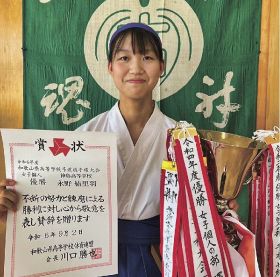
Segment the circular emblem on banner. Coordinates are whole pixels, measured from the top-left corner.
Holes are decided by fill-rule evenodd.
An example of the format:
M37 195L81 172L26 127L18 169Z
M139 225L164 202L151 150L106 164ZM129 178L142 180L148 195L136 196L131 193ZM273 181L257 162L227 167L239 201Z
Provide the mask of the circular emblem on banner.
M150 26L158 33L162 40L164 56L166 64L164 73L154 91L153 98L157 101L161 100L175 93L187 84L197 69L200 63L203 51L203 35L200 23L195 13L188 3L184 0L170 1L165 1L162 8L157 1L144 1L137 0L123 1L107 0L100 5L91 16L86 29L84 43L84 51L86 63L91 74L100 87L115 98L118 98L118 93L110 77L106 74L107 70L107 62L108 46L111 36L115 31L120 26L130 22L141 22Z

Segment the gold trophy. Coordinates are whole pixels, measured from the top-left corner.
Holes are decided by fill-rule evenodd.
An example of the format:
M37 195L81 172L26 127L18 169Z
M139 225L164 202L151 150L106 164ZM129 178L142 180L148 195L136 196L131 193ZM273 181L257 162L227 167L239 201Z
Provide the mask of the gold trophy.
M238 195L243 184L250 181L252 174L252 170L253 166L258 159L260 155L266 147L265 144L246 137L236 135L223 132L206 130L198 130L200 137L203 153L207 161L207 169L208 175L214 194L218 211L221 214L229 208L227 204L229 200L235 199ZM226 234L229 238L229 243L234 246L238 246L238 238L236 233L232 226L225 224L224 229Z

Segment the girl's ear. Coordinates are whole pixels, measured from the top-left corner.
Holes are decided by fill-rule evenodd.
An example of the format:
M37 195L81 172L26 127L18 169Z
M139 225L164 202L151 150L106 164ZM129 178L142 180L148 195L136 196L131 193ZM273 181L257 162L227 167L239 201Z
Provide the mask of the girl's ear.
M108 65L108 70L109 74L112 74L112 62L109 62Z
M165 67L165 62L160 62L160 76L164 73Z

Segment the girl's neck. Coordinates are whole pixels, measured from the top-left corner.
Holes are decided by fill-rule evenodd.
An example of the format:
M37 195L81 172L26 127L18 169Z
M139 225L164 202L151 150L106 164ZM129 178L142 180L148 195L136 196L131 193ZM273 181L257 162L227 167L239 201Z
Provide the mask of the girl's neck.
M126 124L132 140L135 145L141 133L150 117L153 112L155 103L151 98L150 101L122 101L120 100L119 104L119 108L122 115L124 119Z
M153 112L155 103L154 102L154 101L150 99L149 101L140 101L142 100L136 101L119 101L119 108L122 115L127 125L136 124L138 125L141 124L145 125L148 120Z

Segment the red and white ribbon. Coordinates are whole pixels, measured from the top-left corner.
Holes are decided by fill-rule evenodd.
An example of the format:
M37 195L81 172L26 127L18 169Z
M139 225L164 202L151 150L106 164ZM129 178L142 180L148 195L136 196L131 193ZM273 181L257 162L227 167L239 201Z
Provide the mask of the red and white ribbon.
M259 204L260 191L260 184L261 184L259 175L258 177L257 175L252 181L250 185L249 185L250 205L250 212L251 210L249 221L250 219L249 225L250 229L253 234L257 235L258 225Z
M269 216L270 226L268 236L269 262L268 260L269 272L269 277L280 276L280 143L277 143L269 145L269 151L271 158L271 165L269 173L269 187L270 185L269 192L270 192L269 197L270 207Z
M249 230L237 219L237 215L234 214L236 213L230 210L228 210L223 213L223 221L230 222L233 224L241 241L239 245L238 250L239 253L243 258L246 264L246 267L248 272L248 276L257 277L261 277L258 264L256 251L255 244L255 235ZM237 263L234 267L239 266Z
M177 172L173 170L162 169L161 186L161 193L160 191L161 199L161 225L161 243L162 265L162 277L173 277L177 276L177 272L178 270L176 257L178 249L178 244L180 233L180 229L178 225L180 224L180 216L177 215L178 211L179 186L177 178Z
M256 248L258 255L261 272L261 275L265 277L273 277L280 276L280 143L274 143L269 145L267 150L263 153L263 159L261 167L260 175L252 185L251 191L251 199L252 203L251 208L251 220L250 229L256 233Z
M183 183L186 189L186 193L188 197L198 243L200 248L200 252L202 256L205 269L207 276L234 276L234 273L221 223L215 205L213 195L206 172L206 169L203 163L203 156L198 135L180 139L176 139L175 150L175 154L177 165L179 183Z
M270 186L269 181L270 183L269 173L271 165L271 161L270 156L268 151L264 153L264 158L262 163L261 172L261 179L262 185L261 189L260 210L260 246L258 249L257 247L260 261L261 274L265 277L269 276L268 274L269 270L268 263L269 252L268 239L268 234L270 226L270 219L269 215L270 207L270 202L269 198L270 192Z

